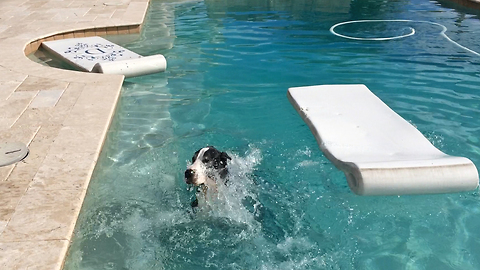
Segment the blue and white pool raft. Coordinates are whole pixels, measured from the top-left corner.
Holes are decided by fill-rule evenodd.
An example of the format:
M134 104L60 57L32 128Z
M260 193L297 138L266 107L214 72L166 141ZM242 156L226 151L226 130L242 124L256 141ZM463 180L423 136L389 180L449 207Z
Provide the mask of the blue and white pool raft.
M75 38L51 41L42 42L42 47L64 61L76 68L82 71L109 74L120 74L126 77L133 77L165 71L167 66L166 58L160 54L144 57L138 54L98 36L93 37Z
M393 195L416 194L445 193L467 191L477 188L479 180L478 170L468 158L447 155L435 147L412 125L392 110L364 85L319 85L313 86L290 88L288 92L288 97L291 103L307 124L315 137L323 153L337 168L344 172L350 189L358 195Z

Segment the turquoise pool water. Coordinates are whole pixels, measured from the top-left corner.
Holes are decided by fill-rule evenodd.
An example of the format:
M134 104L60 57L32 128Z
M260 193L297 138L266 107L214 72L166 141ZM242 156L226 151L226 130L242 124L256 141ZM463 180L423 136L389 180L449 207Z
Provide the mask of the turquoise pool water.
M480 51L480 23L478 15L468 10L455 10L431 1L326 1L217 1L210 0L179 3L152 2L141 40L124 45L142 55L161 53L168 59L168 70L164 73L126 80L117 114L93 177L64 269L480 269L480 199L478 191L447 195L362 197L352 194L342 173L335 169L321 153L313 136L285 97L288 87L305 85L359 83L365 84L388 105L413 124L437 147L448 154L466 156L480 167L480 57L454 44L441 35L441 26L415 22L381 22L343 25L335 29L338 33L366 38L404 35L415 29L415 35L401 39L382 41L350 40L333 35L328 29L339 22L366 19L429 21L445 25L448 37L471 50ZM211 210L192 214L190 208L192 193L184 182L183 172L195 150L212 144L233 157L230 167L232 185L225 188Z

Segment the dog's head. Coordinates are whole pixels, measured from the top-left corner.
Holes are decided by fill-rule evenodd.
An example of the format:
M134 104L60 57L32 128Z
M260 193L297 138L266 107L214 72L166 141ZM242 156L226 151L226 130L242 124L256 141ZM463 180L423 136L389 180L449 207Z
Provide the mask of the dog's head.
M192 158L192 164L188 166L185 172L185 180L187 184L192 184L198 186L206 183L209 178L212 179L217 175L222 178L225 179L228 173L227 164L227 160L231 160L227 153L222 152L211 146L208 146L197 151Z

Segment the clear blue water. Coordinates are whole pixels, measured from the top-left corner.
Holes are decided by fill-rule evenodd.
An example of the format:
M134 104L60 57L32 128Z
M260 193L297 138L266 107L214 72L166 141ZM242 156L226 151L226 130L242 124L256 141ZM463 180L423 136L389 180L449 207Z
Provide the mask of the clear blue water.
M330 26L343 21L369 19L404 19L436 22L446 26L451 39L475 51L480 51L480 21L475 12L443 6L434 1L320 1L269 0L261 1L216 1L210 0L179 3L152 2L141 40L124 45L143 55L162 53L168 60L168 72L126 80L118 110L93 177L64 269L480 269L480 199L478 191L439 195L359 197L350 192L344 175L332 166L320 152L313 136L286 98L287 88L302 85L360 83L365 84L388 105L418 128L433 144L446 153L468 157L480 167L480 57L453 44L440 35L440 26L419 23L397 23L355 24L338 27L337 32L364 37L403 35L415 27L416 35L407 38L388 41L357 41L340 38L329 32ZM232 185L223 189L211 210L192 214L189 206L193 195L183 180L183 172L196 149L212 144L233 157L230 167Z

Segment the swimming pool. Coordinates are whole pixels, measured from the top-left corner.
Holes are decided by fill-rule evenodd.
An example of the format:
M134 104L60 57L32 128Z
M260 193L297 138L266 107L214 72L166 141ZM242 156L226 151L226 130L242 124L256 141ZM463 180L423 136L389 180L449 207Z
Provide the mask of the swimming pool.
M320 1L211 1L178 3L152 2L144 30L139 41L123 45L142 55L164 53L169 65L166 73L128 79L125 83L118 110L89 188L64 269L425 269L478 269L480 265L480 199L478 191L443 195L359 197L350 192L343 174L324 158L309 130L287 100L286 91L289 87L306 85L360 83L365 84L388 105L418 128L433 144L446 153L468 157L478 166L480 162L480 57L457 46L440 35L442 29L437 25L413 22L385 22L343 25L334 29L339 33L367 38L372 37L405 35L414 27L416 34L402 39L382 41L350 40L333 35L329 29L338 22L367 19L429 21L445 25L449 38L474 51L480 51L480 22L477 15L444 7L435 2L411 1ZM192 194L183 180L183 172L196 149L212 144L233 156L230 168L232 185L227 188L212 211L193 215L190 210Z

